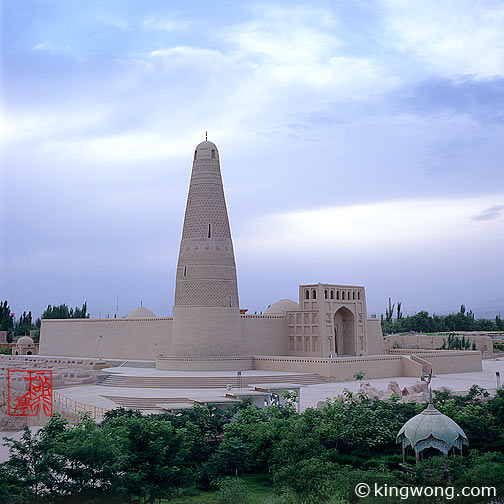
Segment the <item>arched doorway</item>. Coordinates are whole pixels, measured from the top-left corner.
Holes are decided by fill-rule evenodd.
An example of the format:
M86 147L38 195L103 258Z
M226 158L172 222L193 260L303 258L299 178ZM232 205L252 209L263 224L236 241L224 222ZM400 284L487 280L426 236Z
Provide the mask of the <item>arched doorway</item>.
M355 330L354 315L347 307L342 307L334 314L334 332L336 348L336 353L339 355L356 355L356 339Z

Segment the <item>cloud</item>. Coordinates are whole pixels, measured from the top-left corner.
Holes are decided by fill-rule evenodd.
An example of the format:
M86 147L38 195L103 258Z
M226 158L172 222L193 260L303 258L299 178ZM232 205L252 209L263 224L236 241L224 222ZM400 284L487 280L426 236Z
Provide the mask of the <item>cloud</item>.
M396 83L381 64L367 57L359 57L345 53L345 45L338 35L339 29L337 21L330 10L300 6L294 7L262 6L253 9L254 16L252 20L230 26L221 37L228 45L230 51L239 60L245 61L254 67L255 71L253 76L266 87L271 84L304 86L312 91L318 92L331 93L331 99L345 98L355 98L389 88Z
M52 43L48 41L44 41L37 44L32 47L36 51L45 52L51 55L56 55L65 54L69 52L70 48L71 47L67 45L63 46L56 46L52 44Z
M504 76L504 3L497 0L491 0L484 2L476 2L472 0L446 0L442 2L434 0L427 0L420 2L405 2L401 0L383 0L386 31L383 39L397 50L408 55L414 55L427 68L439 75L449 77L464 75L471 75L477 78Z
M485 210L479 214L472 217L470 221L476 222L483 221L487 221L497 219L504 215L504 205L496 205L498 206L491 207Z
M141 24L144 29L149 30L158 30L170 32L179 31L184 31L190 26L189 22L172 19L161 17L150 16L142 20Z
M130 23L126 20L122 18L117 16L107 15L98 15L97 18L98 22L105 26L109 26L120 29L125 30L130 27Z
M305 211L297 211L281 214L276 214L254 219L247 224L247 237L238 236L238 241L247 254L271 254L277 256L287 253L294 243L297 254L310 253L316 250L318 257L328 257L336 253L350 253L365 254L371 250L377 254L392 252L397 253L423 250L427 251L425 247L438 249L447 245L462 244L467 242L467 222L481 206L493 201L502 200L502 195L494 197L415 199L329 207ZM500 215L504 208L504 204L488 208L484 215ZM488 230L477 231L473 229L470 240L484 239Z
M225 58L223 54L219 51L210 49L188 46L177 46L173 47L155 50L150 53L149 58L155 60L159 60L165 63L181 62L185 65L193 65L196 61L198 65L205 63L212 66L217 61L224 62Z

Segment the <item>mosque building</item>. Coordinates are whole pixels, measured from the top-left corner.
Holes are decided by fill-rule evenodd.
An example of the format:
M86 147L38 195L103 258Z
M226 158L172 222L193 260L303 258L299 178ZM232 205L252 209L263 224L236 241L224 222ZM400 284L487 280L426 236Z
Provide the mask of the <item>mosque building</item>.
M367 317L365 286L322 283L300 285L298 302L286 299L275 302L262 315L248 314L240 308L234 251L221 174L219 154L216 144L205 140L195 148L177 267L173 317L157 317L145 307L139 307L122 319L48 319L42 321L39 354L44 355L133 360L156 360L156 368L172 370L226 370L231 371L251 369L314 372L332 381L350 377L356 371L366 371L368 377L400 376L404 373L422 373L422 364L417 362L403 362L400 355L386 355L379 319ZM479 370L475 360L469 367Z

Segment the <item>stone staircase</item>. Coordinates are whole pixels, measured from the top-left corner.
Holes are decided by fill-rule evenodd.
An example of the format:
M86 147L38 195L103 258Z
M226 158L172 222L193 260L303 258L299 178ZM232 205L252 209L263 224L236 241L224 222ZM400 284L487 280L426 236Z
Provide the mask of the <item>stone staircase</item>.
M156 404L182 403L187 404L190 406L194 404L193 400L186 398L165 398L137 397L111 396L106 395L102 396L110 400L111 400L119 406L124 408L144 410L154 410L159 411L160 409Z
M243 388L247 388L250 385L288 383L303 385L312 385L326 383L320 376L314 373L299 373L301 374L271 375L257 375L249 376L245 375L241 376L241 384L238 383L238 378L235 376L198 376L188 377L180 376L176 377L168 376L135 376L108 374L99 385L111 387L148 388L177 389L189 389L224 388L229 384L236 389L239 385Z

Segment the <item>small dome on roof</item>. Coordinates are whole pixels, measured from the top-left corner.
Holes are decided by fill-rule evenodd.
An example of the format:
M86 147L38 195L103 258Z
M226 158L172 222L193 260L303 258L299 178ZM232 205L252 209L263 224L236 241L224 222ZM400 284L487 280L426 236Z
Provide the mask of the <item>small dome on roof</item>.
M16 341L16 345L34 345L34 343L33 339L28 336L23 336Z
M217 147L213 142L208 141L204 141L197 145L195 151L194 156L194 160L219 160L219 155Z
M199 153L200 149L201 151L215 149L217 150L217 148L215 144L212 142L207 140L200 143L196 146L196 149Z
M299 310L299 304L292 300L288 299L282 299L272 304L264 313L267 314L283 314L288 311Z
M149 318L156 317L156 315L150 310L142 306L139 306L128 314L125 318Z
M430 401L428 407L423 411L406 422L400 430L397 436L396 443L402 442L403 448L410 446L418 453L427 448L435 448L446 454L454 447L462 451L462 444L469 445L468 440L466 435L462 429L457 423L447 416L443 414L433 406L431 393Z

